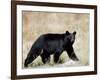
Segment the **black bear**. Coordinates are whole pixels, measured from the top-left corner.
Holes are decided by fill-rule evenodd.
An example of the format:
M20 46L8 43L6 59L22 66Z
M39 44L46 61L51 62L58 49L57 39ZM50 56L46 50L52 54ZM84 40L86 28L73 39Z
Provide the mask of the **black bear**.
M42 62L45 63L50 61L50 55L54 54L53 55L54 57L54 61L55 63L59 62L59 58L63 51L66 51L68 53L69 59L70 57L73 61L74 60L78 61L77 55L76 57L73 47L73 44L75 40L75 38L76 32L71 33L70 34L67 30L66 33L60 34L45 34L40 36L35 42L32 46L28 54L26 59L25 60L24 66L27 67L28 65L29 64L33 61L40 55L42 59Z

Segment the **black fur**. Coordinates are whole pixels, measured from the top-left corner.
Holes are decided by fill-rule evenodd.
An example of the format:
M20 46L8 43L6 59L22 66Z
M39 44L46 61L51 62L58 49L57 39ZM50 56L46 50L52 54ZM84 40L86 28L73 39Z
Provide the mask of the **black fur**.
M33 61L40 55L42 59L43 63L49 62L50 60L50 55L52 55L53 53L54 57L54 61L56 64L59 60L59 58L63 51L67 51L69 58L71 58L73 60L78 60L78 59L75 54L73 47L73 42L74 44L76 32L71 33L70 34L67 30L66 33L62 34L45 34L40 36L35 42L32 46L29 53L28 54L26 59L25 60L24 66L27 67L28 65L29 64Z

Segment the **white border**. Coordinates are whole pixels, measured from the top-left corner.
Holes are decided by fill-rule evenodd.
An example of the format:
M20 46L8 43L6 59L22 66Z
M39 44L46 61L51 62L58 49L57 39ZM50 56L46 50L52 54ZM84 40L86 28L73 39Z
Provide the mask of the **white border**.
M62 73L77 72L92 71L94 71L94 10L92 9L80 9L76 8L78 9L74 8L65 8L49 7L45 7L41 6L43 7L37 6L31 6L21 5L17 5L17 75L26 75L35 74L39 74L54 73ZM54 68L38 69L22 69L22 10L33 11L44 11L49 12L47 11L52 12L66 12L73 13L71 12L76 13L89 13L90 15L90 23L89 27L90 33L89 31L90 37L90 43L89 43L91 48L90 49L90 58L89 62L90 60L90 65L88 66L72 67L70 67L64 68L66 67L60 68Z

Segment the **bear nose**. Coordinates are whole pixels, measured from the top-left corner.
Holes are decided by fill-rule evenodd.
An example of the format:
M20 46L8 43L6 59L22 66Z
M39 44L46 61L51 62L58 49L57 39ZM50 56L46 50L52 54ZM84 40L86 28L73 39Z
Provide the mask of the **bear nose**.
M75 30L73 34L76 35L76 31Z

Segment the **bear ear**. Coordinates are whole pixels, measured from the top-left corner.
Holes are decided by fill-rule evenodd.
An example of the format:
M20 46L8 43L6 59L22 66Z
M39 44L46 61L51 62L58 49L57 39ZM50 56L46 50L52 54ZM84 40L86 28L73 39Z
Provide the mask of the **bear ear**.
M73 34L76 35L76 31L74 31Z
M69 31L66 31L66 35L69 35L70 34Z

